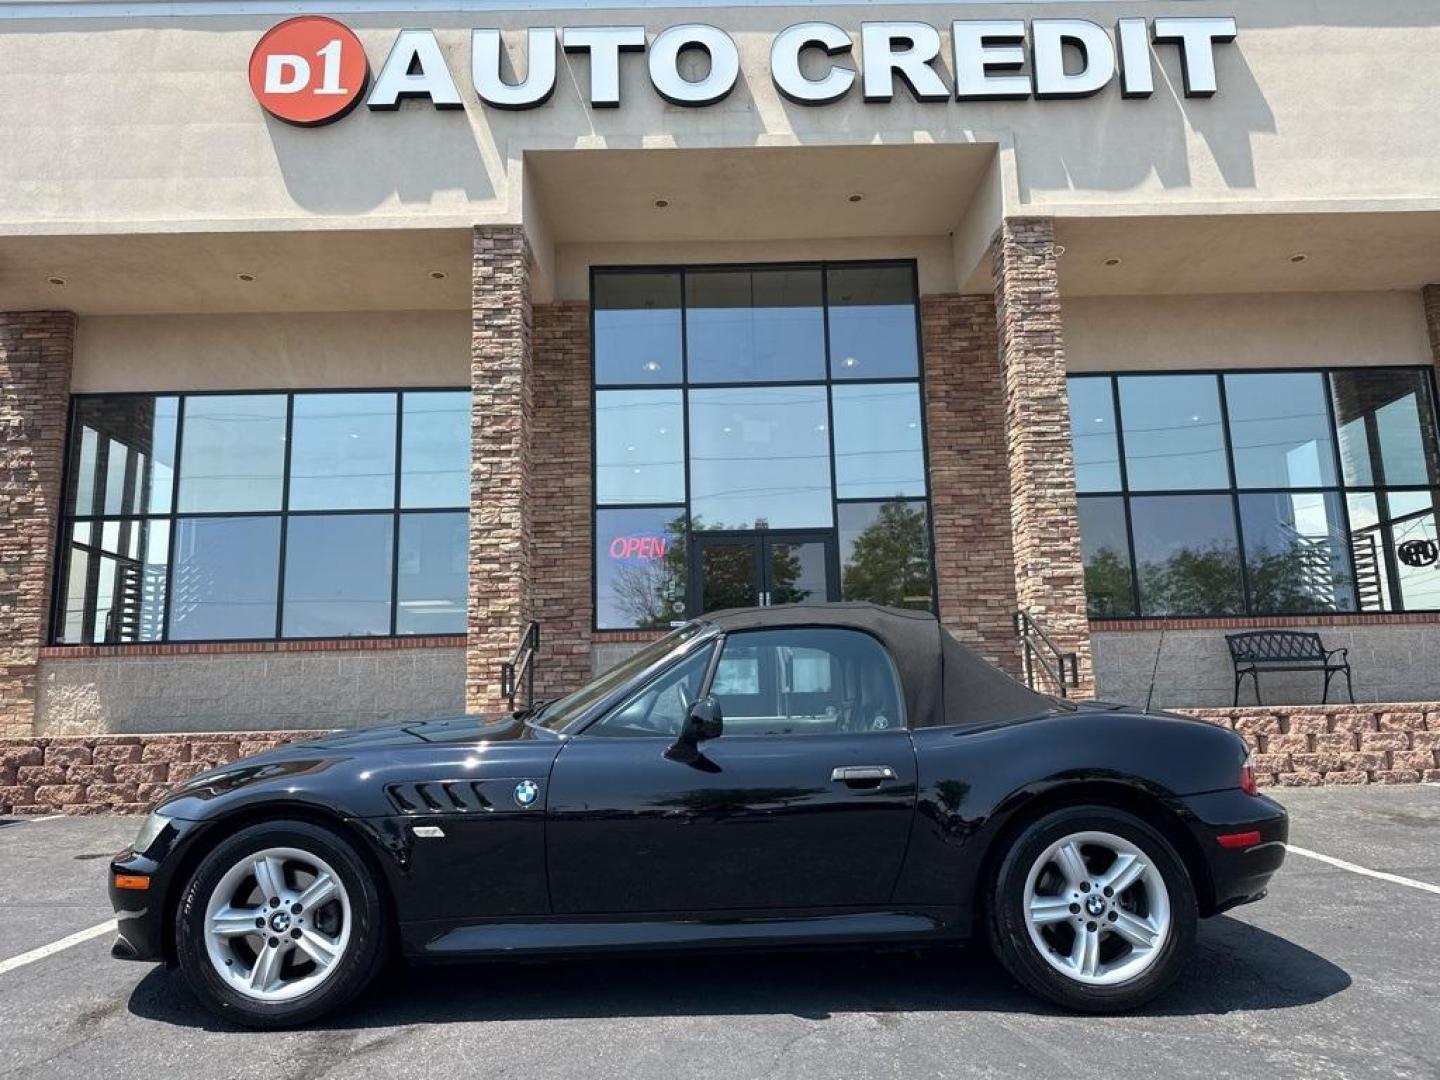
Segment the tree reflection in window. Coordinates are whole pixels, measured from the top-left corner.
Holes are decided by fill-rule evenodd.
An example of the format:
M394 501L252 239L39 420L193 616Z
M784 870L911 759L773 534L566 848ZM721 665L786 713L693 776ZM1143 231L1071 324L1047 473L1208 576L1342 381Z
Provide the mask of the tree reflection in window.
M866 601L893 606L926 609L931 606L931 585L928 518L925 502L896 499L877 503L844 503L839 506L840 539L842 563L842 595L845 600Z

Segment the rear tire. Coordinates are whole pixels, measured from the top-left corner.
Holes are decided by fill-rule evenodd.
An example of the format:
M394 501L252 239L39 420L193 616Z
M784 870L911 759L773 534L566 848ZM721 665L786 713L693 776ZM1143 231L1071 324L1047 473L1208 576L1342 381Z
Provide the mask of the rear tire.
M1132 1010L1154 999L1175 980L1194 946L1198 914L1194 888L1181 857L1160 833L1129 813L1102 806L1074 806L1053 811L1026 827L1007 851L996 874L989 897L987 922L992 949L1010 974L1034 993L1065 1008L1084 1013L1114 1013Z
M252 1028L273 1029L305 1024L351 1001L371 982L386 956L389 935L388 916L378 883L353 846L333 831L304 821L276 820L249 826L224 840L202 860L183 890L176 916L177 959L188 985L204 1005L228 1021Z

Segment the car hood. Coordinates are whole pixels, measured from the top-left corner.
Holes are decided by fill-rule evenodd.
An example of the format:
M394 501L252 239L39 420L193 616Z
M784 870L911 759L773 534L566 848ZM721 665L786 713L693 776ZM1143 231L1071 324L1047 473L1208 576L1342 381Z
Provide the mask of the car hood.
M488 743L540 738L551 740L555 737L546 732L539 732L513 715L466 715L426 720L400 722L372 727L335 731L286 745L296 748L333 750L352 752L398 748L420 744L432 745Z
M231 810L260 803L316 806L346 817L371 817L395 813L395 805L386 792L392 785L432 781L540 780L545 777L564 740L514 717L461 716L329 733L298 741L200 773L171 791L156 807L166 815L189 820L212 818Z

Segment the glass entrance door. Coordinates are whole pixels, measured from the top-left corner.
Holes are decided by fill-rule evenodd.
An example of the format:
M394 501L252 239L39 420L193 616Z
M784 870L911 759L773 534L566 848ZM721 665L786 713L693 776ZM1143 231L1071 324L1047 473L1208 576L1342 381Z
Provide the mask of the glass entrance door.
M763 532L696 534L693 545L691 610L695 614L730 608L838 600L838 561L834 536L828 532Z

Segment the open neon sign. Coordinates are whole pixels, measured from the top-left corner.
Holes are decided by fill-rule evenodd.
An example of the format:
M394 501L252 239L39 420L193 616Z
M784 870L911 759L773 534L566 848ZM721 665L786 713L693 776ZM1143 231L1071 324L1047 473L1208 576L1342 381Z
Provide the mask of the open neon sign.
M652 535L617 536L609 545L609 554L615 560L633 559L655 560L666 557L669 545L667 537Z

